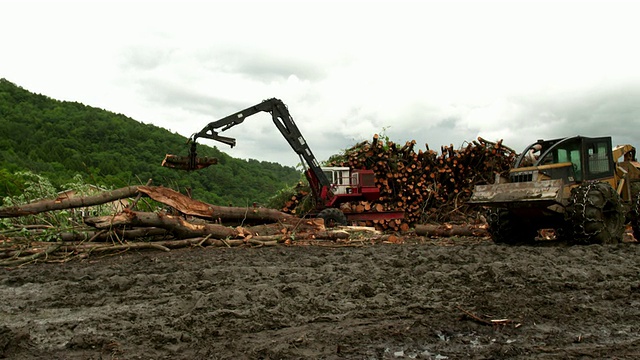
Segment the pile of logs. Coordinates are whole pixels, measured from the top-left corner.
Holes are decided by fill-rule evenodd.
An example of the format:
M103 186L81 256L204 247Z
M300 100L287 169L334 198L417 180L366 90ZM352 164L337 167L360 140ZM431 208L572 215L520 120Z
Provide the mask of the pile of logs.
M493 183L496 174L506 175L517 156L515 151L503 145L502 141L492 142L479 138L458 149L454 149L453 145L441 147L440 153L429 149L427 144L425 150L416 150L416 142L412 140L400 146L375 134L373 140L360 143L349 149L329 162L326 166L347 166L353 169L372 169L376 175L376 183L381 190L381 198L373 204L364 203L348 204L349 211L364 211L364 209L393 210L400 210L406 213L404 224L412 227L416 224L467 221L470 214L467 203L475 184ZM309 192L301 191L285 203L282 210L289 213L295 213L296 207ZM363 225L380 227L384 230L402 228L402 224L391 222L382 224L363 224Z

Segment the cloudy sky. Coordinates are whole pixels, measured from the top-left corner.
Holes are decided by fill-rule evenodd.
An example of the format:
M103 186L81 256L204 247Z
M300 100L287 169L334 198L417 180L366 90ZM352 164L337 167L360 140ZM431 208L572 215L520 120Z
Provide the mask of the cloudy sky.
M272 97L282 98L319 161L381 132L398 143L416 139L420 149L439 149L442 144L460 147L479 136L491 140L500 140L519 151L536 139L578 135L593 136L612 135L615 144L630 143L640 146L640 5L634 1L332 1L104 1L0 1L0 76L30 91L61 100L75 101L121 114L189 137L208 123ZM203 138L205 144L215 145L235 157L277 162L295 167L299 160L265 113L253 116L222 135L238 138L235 149Z

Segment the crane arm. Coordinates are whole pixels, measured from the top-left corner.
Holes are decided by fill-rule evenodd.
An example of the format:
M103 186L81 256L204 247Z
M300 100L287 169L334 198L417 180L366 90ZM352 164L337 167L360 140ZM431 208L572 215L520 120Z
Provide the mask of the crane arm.
M217 133L225 131L234 126L241 124L245 119L247 117L263 111L270 111L271 107L270 104L274 99L266 100L259 104L240 111L208 124L200 131L192 135L191 140L195 142L196 139L200 137L219 141L233 147L236 145L236 139L222 136Z
M621 157L625 156L624 162L625 161L629 160L633 161L636 161L635 157L636 153L636 148L631 145L625 144L627 145L619 145L615 147L614 147L612 152L614 161L618 161Z
M198 132L192 135L191 139L194 143L197 138L206 138L219 141L232 147L236 145L236 139L219 135L219 133L227 130L234 126L241 124L246 118L260 112L267 112L271 114L273 122L292 148L306 164L318 183L320 189L324 187L330 188L331 184L329 180L322 170L306 141L302 135L290 114L285 104L280 100L275 98L271 98L260 103L210 123Z

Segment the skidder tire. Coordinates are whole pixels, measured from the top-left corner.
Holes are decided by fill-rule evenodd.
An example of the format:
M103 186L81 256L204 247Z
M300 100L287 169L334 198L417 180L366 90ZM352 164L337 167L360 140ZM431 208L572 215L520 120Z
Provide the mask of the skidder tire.
M630 217L630 221L634 237L639 243L640 241L640 194L637 194L633 199L631 206Z
M610 184L602 182L586 183L572 189L570 198L566 209L565 218L569 225L570 235L567 242L575 244L614 244L620 242L623 237L625 217L620 197Z
M342 226L347 225L347 219L344 213L340 210L336 208L327 208L318 213L317 217L324 219L325 227L329 227L329 228L337 226Z
M491 235L493 241L497 244L517 245L534 243L538 230L523 222L522 220L515 216L508 210L504 208L491 208L487 214L488 230Z

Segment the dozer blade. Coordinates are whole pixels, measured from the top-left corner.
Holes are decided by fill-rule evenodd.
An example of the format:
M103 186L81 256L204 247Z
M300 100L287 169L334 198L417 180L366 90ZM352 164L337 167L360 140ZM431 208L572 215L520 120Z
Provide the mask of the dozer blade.
M214 165L218 163L218 159L209 157L199 158L198 157L194 158L189 156L183 156L168 154L166 154L165 158L162 162L161 166L174 169L191 171L192 170L198 170Z
M488 185L476 185L469 203L482 205L497 206L504 206L509 207L510 205L525 204L549 205L555 203L561 203L563 192L563 181L560 179L556 180L548 180L535 182L508 183Z

